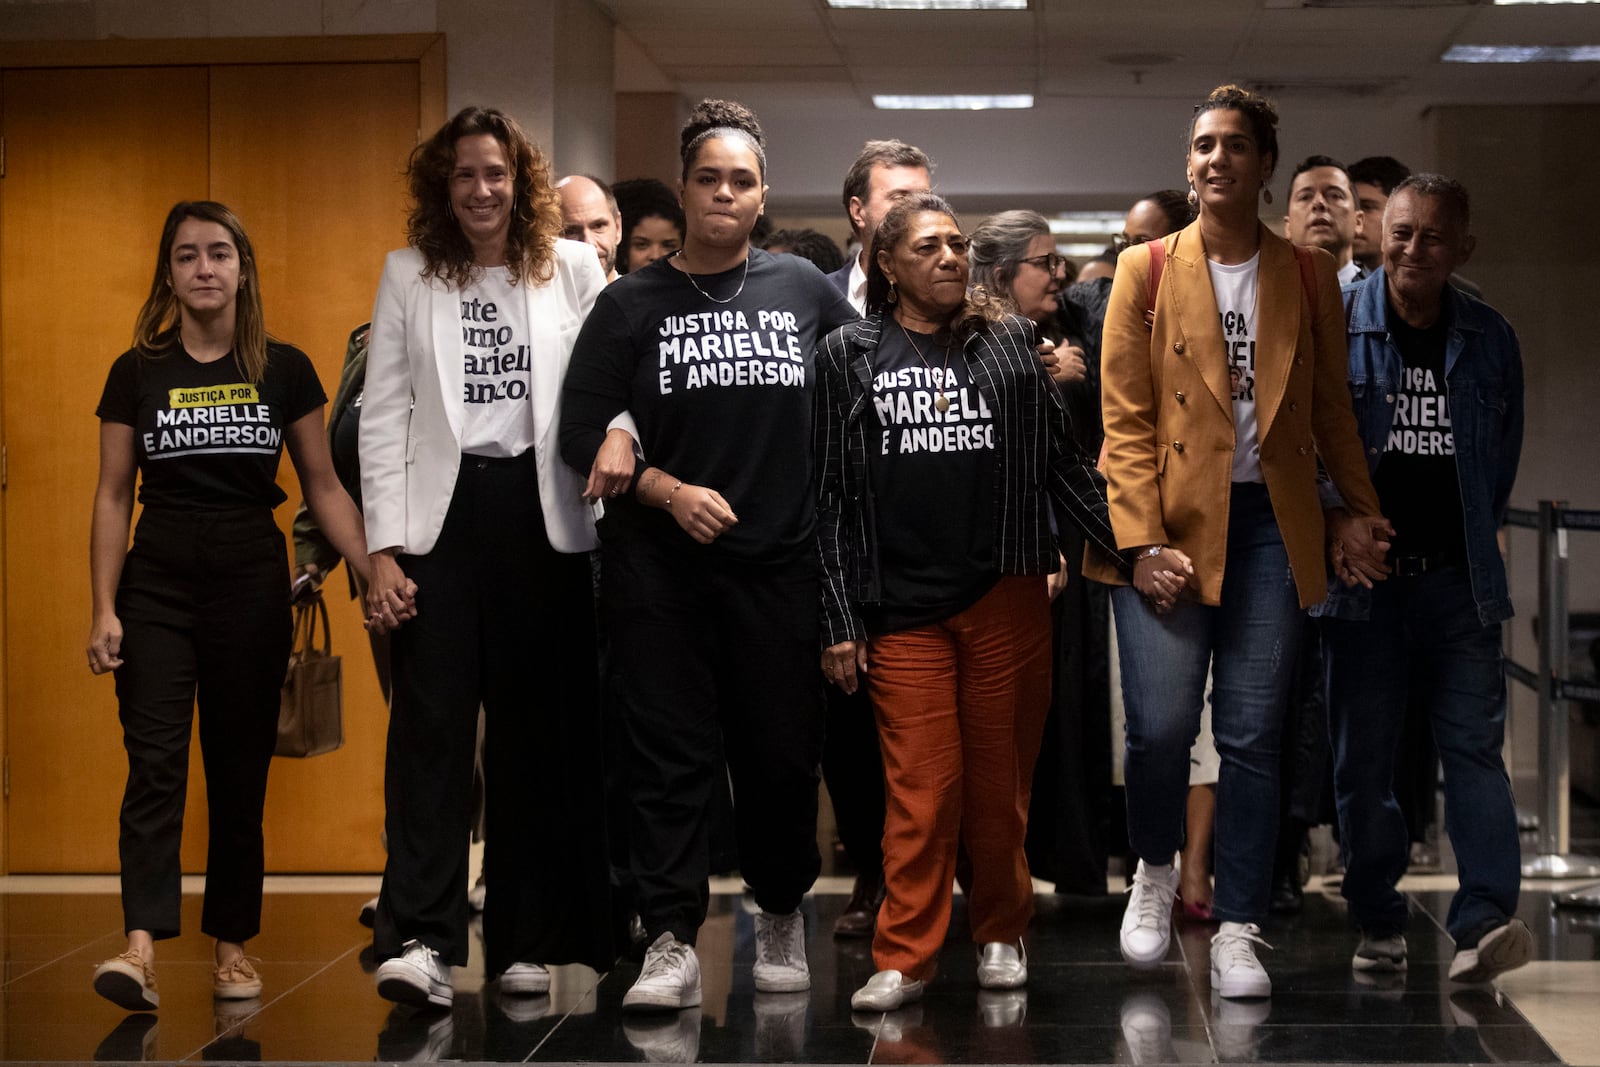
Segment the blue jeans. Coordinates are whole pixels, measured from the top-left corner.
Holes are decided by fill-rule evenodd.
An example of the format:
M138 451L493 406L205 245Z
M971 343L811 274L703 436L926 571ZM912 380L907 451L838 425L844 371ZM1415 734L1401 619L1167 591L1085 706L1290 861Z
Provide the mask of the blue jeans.
M1394 885L1407 868L1409 841L1406 824L1393 792L1393 775L1409 690L1425 699L1444 773L1445 824L1458 860L1460 885L1447 917L1447 929L1456 942L1470 944L1515 913L1520 885L1520 851L1514 801L1502 755L1506 701L1499 625L1480 625L1467 570L1451 567L1417 577L1393 577L1375 585L1369 621L1323 620L1330 681L1330 730L1335 759L1335 791L1347 868L1342 890L1355 921L1365 929L1383 932L1404 928L1408 907Z
M1170 864L1183 841L1190 750L1199 730L1208 665L1213 673L1212 728L1221 762L1216 817L1214 914L1223 921L1260 922L1267 912L1279 809L1279 753L1293 667L1305 619L1265 485L1239 483L1232 486L1225 574L1219 607L1181 600L1170 615L1156 615L1131 586L1113 591L1126 717L1125 777L1129 838L1134 852L1151 864Z

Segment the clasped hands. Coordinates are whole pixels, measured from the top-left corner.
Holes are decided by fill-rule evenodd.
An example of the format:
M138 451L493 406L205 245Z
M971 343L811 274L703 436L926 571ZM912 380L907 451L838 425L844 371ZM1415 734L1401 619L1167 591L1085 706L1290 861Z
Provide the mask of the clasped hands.
M1382 581L1390 574L1390 568L1385 559L1395 533L1392 524L1383 516L1353 516L1344 508L1332 508L1325 513L1328 537L1329 559L1336 577L1350 588L1358 584L1370 589L1374 581Z
M381 635L391 632L417 614L416 602L417 584L404 574L395 557L395 549L374 553L370 556L371 572L366 601L367 613L364 624L369 631Z
M1194 572L1192 561L1185 553L1171 546L1162 546L1155 554L1143 554L1134 562L1133 585L1158 615L1170 613Z

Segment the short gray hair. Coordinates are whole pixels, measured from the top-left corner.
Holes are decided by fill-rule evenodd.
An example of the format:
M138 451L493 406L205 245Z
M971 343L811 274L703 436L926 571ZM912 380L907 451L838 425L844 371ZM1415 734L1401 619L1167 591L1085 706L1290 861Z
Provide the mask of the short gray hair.
M971 284L983 286L992 296L1011 302L1011 284L1030 244L1036 237L1051 234L1048 221L1039 213L1029 210L1010 210L990 216L969 235L970 244Z
M1423 173L1413 174L1398 184L1390 195L1391 199L1403 191L1410 191L1417 195L1429 196L1438 200L1446 210L1452 221L1459 225L1462 237L1470 236L1470 196L1465 186L1455 179L1435 173Z

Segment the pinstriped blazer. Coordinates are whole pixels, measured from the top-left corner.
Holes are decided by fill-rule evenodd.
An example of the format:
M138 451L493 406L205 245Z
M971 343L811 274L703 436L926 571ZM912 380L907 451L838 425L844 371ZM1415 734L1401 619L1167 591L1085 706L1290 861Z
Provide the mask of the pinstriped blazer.
M1072 437L1069 417L1058 390L1038 359L1033 323L1009 316L970 335L961 349L973 379L995 417L1000 446L996 451L994 530L999 573L1044 575L1056 570L1058 550L1045 506L1046 496L1053 503L1058 523L1079 526L1090 543L1115 556L1115 543L1108 517L1103 480ZM819 478L818 547L822 572L823 648L865 636L859 609L880 600L875 506L866 457L875 359L883 316L875 314L829 333L819 346L816 359L818 380L814 454Z

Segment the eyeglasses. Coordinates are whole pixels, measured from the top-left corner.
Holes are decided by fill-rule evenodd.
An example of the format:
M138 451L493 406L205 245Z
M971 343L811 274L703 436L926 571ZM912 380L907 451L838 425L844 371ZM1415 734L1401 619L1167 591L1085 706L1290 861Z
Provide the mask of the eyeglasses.
M1128 248L1148 242L1154 238L1141 235L1130 235L1124 232L1114 236L1111 243L1114 251L1119 254Z
M1019 263L1031 264L1053 275L1062 269L1067 262L1065 257L1053 252L1047 254L1021 259Z

